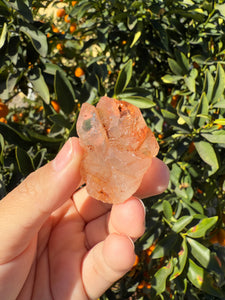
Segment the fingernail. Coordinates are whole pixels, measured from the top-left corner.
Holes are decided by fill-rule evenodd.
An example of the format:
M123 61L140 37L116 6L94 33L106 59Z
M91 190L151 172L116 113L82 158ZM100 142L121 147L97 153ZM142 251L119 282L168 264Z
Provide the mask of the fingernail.
M71 160L72 158L73 146L71 137L64 145L53 161L53 166L56 171L62 171L67 165Z

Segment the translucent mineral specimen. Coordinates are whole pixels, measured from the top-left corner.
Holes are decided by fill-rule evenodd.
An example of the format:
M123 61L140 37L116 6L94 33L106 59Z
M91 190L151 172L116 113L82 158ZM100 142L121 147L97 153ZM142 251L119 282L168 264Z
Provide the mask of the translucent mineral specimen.
M81 174L85 182L88 193L93 197L104 202L111 203L121 203L130 197L139 187L144 175L151 163L152 157L157 155L159 148L158 144L152 132L147 126L143 117L139 109L135 106L124 101L121 101L106 97L102 97L96 107L86 103L82 105L77 124L77 131L80 139L80 143L84 150L84 154L81 166Z

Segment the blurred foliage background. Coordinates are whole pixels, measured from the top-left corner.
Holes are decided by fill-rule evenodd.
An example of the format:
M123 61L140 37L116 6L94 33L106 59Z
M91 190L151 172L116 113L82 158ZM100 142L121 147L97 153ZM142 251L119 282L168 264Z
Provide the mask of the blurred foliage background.
M76 120L83 102L96 103L101 96L105 95L128 101L141 108L146 121L157 137L160 147L159 157L170 167L171 179L167 191L162 195L144 200L147 212L146 232L136 243L136 261L131 271L105 293L100 299L225 299L225 85L225 5L223 0L146 0L111 0L48 1L36 0L0 0L0 194L1 198L12 189L31 172L53 158L66 140L76 134Z

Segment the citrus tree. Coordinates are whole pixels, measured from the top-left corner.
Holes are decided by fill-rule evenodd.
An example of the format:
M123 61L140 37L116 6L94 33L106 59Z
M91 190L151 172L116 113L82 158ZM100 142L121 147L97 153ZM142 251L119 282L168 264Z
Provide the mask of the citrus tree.
M213 1L187 0L150 0L146 1L116 0L110 1L98 0L62 1L0 0L0 160L1 164L0 191L2 197L17 185L24 177L54 157L67 138L76 135L76 120L83 102L96 103L101 96L106 95L127 101L141 108L146 121L157 137L160 147L159 157L169 166L171 176L169 187L164 194L145 200L147 215L146 233L136 243L136 261L131 271L105 293L100 299L225 299L225 96L224 90L225 84L225 5L222 0Z

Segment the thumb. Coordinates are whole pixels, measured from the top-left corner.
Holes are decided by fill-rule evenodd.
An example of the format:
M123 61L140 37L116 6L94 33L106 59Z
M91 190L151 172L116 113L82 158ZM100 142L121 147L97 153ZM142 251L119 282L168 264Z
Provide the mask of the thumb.
M0 234L1 238L0 255L1 261L11 257L5 257L21 253L26 249L32 239L36 235L43 224L53 211L62 205L66 201L67 201L74 191L78 188L81 181L80 170L80 163L82 155L82 151L77 138L70 138L65 144L54 160L32 173L16 188L0 201Z

